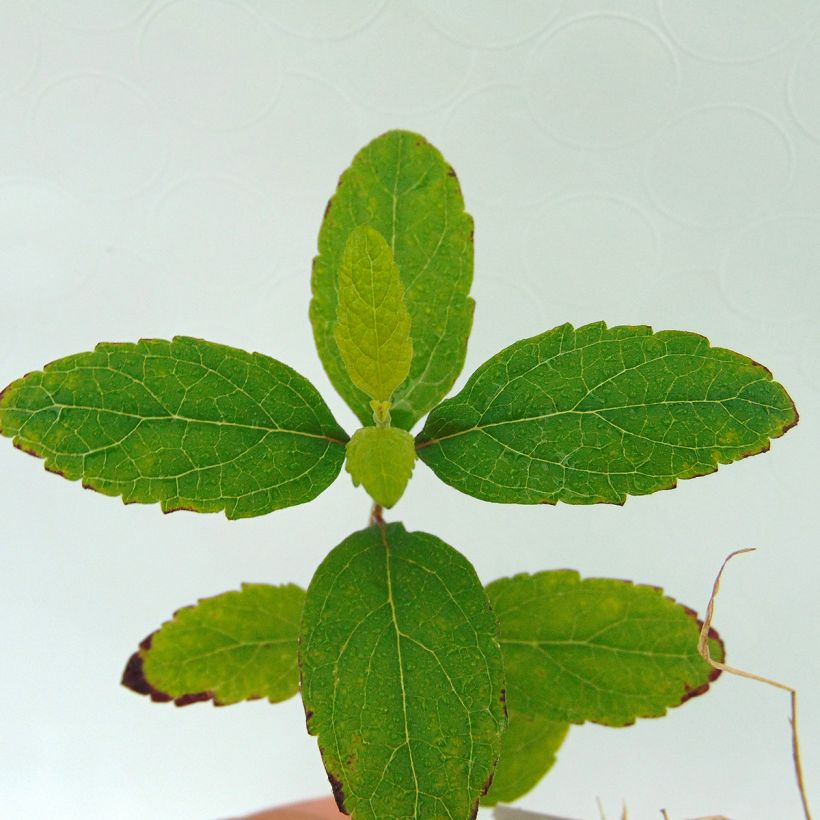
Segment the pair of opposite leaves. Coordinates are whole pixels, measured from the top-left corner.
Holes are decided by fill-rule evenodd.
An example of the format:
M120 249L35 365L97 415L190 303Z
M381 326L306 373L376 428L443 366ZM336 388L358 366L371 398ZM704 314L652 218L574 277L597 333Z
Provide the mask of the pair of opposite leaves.
M392 453L361 438L362 453L350 448L355 476L389 502L401 490L414 460L406 432L433 407L414 444L417 455L451 486L484 500L511 503L622 503L628 494L644 494L675 486L677 480L713 472L718 466L761 451L798 420L792 401L766 369L744 356L711 346L701 335L675 331L652 332L649 327L562 326L512 345L481 365L458 395L439 404L462 368L472 319L472 222L464 207L457 179L438 151L417 135L394 130L363 148L343 175L323 221L312 281L311 319L320 356L331 381L365 426L373 424L373 402L390 408ZM99 344L94 351L61 359L11 384L0 394L0 430L22 449L45 459L46 468L128 502L159 502L164 510L224 511L231 518L259 515L313 499L339 475L349 439L311 383L271 357L179 336L171 341L144 340L134 344Z

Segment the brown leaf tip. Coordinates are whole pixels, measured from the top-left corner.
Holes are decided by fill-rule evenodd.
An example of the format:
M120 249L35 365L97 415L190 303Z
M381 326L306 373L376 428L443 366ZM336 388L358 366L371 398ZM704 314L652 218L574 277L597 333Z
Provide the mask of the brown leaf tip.
M121 679L121 684L126 687L139 694L149 696L153 702L167 702L172 700L171 696L157 689L150 684L144 675L143 660L141 653L137 651L129 658Z
M149 635L142 643L139 650L132 655L127 663L121 679L121 684L139 694L148 696L154 702L163 703L173 701L176 706L181 707L195 703L214 699L215 705L221 705L216 700L214 693L210 691L205 691L185 694L176 698L158 689L147 680L144 671L144 659L142 653L150 648L152 635Z

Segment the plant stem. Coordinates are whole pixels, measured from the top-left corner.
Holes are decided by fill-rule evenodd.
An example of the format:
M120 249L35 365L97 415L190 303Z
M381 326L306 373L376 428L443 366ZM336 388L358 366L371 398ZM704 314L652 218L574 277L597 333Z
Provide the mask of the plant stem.
M382 516L383 510L382 506L378 504L374 503L371 509L369 520L369 527L377 524L380 525L385 524Z

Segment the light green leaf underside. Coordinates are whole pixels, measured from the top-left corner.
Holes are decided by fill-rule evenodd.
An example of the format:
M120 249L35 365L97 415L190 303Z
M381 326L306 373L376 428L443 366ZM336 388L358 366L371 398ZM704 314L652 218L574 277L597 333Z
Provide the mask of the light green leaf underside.
M400 523L373 527L350 536L321 563L307 591L301 641L302 694L311 734L315 734L338 801L353 818L470 818L498 757L504 715L502 700L503 678L501 656L495 636L497 623L475 572L466 559L433 535L407 532Z
M376 503L388 508L392 507L401 497L412 474L416 455L413 437L405 430L392 427L367 427L358 430L347 444L347 457L346 468L356 486L362 485Z
M394 391L408 375L412 358L412 344L410 338L410 318L404 302L404 289L389 246L380 234L364 224L353 230L347 242L341 261L335 338L349 376L355 385L372 399L384 402L390 400Z
M160 503L163 510L189 509L199 512L224 511L229 518L253 516L312 500L336 478L343 462L347 437L312 384L290 368L268 357L192 338L176 337L173 341L143 340L135 344L101 343L93 351L63 358L9 385L0 396L0 432L14 439L14 445L45 460L45 468L102 493L122 496L124 502Z
M344 247L353 229L368 224L387 240L405 288L405 302L410 315L413 358L409 375L395 393L392 411L393 425L408 429L448 392L462 368L475 305L468 295L473 271L472 217L466 214L458 180L438 150L417 134L393 130L375 139L358 153L339 181L338 189L330 201L319 235L319 253L314 261L310 315L320 358L334 386L365 425L373 422L367 395L350 380L334 336L337 309L339 272Z
M296 694L299 685L297 659L298 639L305 592L295 585L272 586L261 584L243 584L241 591L233 591L200 601L194 606L181 609L156 632L147 638L130 661L123 680L125 685L158 701L175 700L179 705L204 700L212 700L217 705L226 705L249 699L267 698L271 702L280 702Z
M481 799L481 804L491 806L501 803L512 803L531 790L554 765L557 753L568 733L570 723L553 721L535 711L524 708L519 711L508 706L509 724L502 737L501 757L495 771L492 784L486 796Z
M581 723L590 721L610 726L627 726L640 717L657 717L695 695L704 692L717 674L700 656L696 647L701 626L693 612L663 595L661 589L622 581L596 578L582 580L576 571L563 570L520 575L495 581L487 586L487 593L498 618L507 683L507 697L510 711L540 715L557 722ZM722 646L715 635L710 647L714 658L723 658Z
M575 329L568 324L516 343L491 358L471 376L462 392L433 409L416 441L420 457L449 485L483 500L511 503L623 503L627 495L641 495L674 487L678 480L712 473L721 465L768 450L770 438L778 437L798 421L790 396L764 367L737 353L711 346L703 336L674 330L655 333L646 326L608 328L601 322Z

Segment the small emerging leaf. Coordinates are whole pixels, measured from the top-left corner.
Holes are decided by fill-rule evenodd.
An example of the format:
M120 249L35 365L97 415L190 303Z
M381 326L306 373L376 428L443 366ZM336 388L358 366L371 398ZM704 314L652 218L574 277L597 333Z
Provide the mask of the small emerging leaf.
M347 444L347 456L346 469L350 474L355 486L363 485L365 489L377 504L387 508L392 507L402 495L411 476L416 456L413 437L406 431L391 427L367 427L358 430Z
M407 532L401 524L379 525L351 535L330 553L317 570L307 592L300 645L302 693L310 733L316 736L340 808L357 820L381 820L386 817L471 819L498 757L501 729L505 721L502 701L503 683L501 656L495 636L497 625L486 595L471 565L455 550L430 534Z
M273 586L258 584L243 584L241 591L233 591L200 601L194 606L181 609L157 631L148 636L128 662L122 682L127 687L158 702L173 700L178 706L209 699L216 705L226 705L245 700L266 698L271 702L280 702L293 696L298 689L297 646L305 592L295 585Z
M335 333L342 255L351 232L360 225L368 225L386 239L405 288L405 302L410 316L413 357L409 375L395 392L392 410L393 425L407 430L447 393L463 366L474 306L469 294L473 271L472 219L466 212L458 180L438 150L419 135L405 131L389 131L365 146L342 176L324 217L318 241L319 252L313 266L310 314L319 355L332 383L365 426L373 422L367 394L356 386L342 360Z
M516 343L491 358L471 376L462 392L433 409L416 441L419 455L447 484L483 500L508 503L623 503L628 495L642 495L676 486L677 481L714 472L721 465L768 450L769 442L797 423L797 414L789 396L762 365L729 350L711 347L705 337L681 331L654 332L646 326L608 328L601 322L575 329L568 324Z
M361 225L351 233L344 250L341 262L335 338L349 375L354 384L376 402L387 402L408 374L412 358L412 344L410 338L410 318L404 302L404 289L389 246L377 230Z
M171 341L143 340L135 344L100 343L93 351L63 358L10 384L0 395L0 433L13 438L17 447L45 460L45 468L107 495L121 495L125 503L160 503L164 512L185 508L198 512L224 511L229 518L256 516L313 499L337 477L343 462L347 437L314 387L294 370L269 357L191 338L177 337Z

